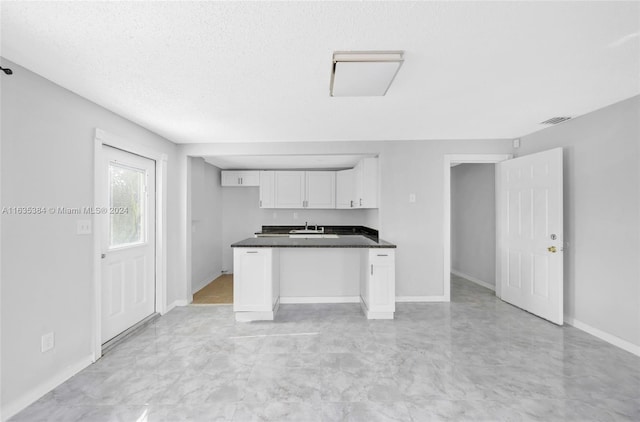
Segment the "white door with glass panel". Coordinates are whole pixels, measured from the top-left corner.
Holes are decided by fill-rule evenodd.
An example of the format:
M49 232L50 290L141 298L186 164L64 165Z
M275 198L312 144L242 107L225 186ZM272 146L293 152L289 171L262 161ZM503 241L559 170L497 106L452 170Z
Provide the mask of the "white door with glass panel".
M101 303L102 309L101 337L102 343L106 342L155 312L155 161L107 146L103 146L103 202L108 209L108 213L102 217Z
M499 258L500 262L498 272L501 299L505 301L559 325L563 325L563 181L562 148L555 149L504 161L497 164L498 193L497 197Z

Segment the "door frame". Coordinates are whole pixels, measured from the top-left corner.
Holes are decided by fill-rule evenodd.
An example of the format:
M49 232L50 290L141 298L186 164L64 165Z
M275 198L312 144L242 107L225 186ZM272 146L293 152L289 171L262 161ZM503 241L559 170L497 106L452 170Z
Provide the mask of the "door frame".
M155 205L156 210L155 221L155 312L162 314L166 313L166 267L167 245L165 240L167 231L167 171L168 155L159 151L138 145L128 140L96 128L94 140L94 202L96 206L101 202L100 193L101 189L99 185L103 180L102 174L103 146L113 147L155 161L155 184L156 196ZM102 344L101 340L102 322L101 314L102 310L101 267L101 251L102 230L100 229L101 215L94 214L92 218L93 232L93 273L94 303L92 339L93 347L93 361L98 360L102 355Z
M458 164L470 163L479 164L495 164L513 158L513 154L444 154L444 189L443 248L443 293L444 301L449 302L451 299L451 279L450 275L451 265L451 164ZM496 232L496 269L499 269L499 256L497 252L499 249L499 239ZM496 276L496 295L500 298L500 287ZM498 210L496 210L496 221L498 218Z

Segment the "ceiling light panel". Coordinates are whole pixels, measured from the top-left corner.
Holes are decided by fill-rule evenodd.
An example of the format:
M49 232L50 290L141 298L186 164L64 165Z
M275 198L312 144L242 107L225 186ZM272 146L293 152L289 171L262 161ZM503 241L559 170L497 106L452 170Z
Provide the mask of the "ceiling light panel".
M403 62L403 51L391 51L389 52L336 52L333 56L333 68L330 87L330 96L384 96L389 88Z

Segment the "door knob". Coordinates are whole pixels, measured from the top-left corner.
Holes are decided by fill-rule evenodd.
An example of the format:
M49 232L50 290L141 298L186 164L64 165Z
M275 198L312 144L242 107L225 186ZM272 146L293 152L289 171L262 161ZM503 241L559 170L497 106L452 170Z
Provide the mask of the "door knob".
M547 248L549 252L554 253L558 252L557 251L556 247L554 246L549 247Z

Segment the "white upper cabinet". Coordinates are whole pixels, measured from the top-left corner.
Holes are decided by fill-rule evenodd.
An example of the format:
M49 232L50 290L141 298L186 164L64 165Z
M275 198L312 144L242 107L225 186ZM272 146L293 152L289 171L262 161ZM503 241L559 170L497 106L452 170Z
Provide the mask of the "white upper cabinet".
M260 172L255 170L237 171L221 171L221 186L260 186Z
M305 200L305 171L275 171L275 208L304 208Z
M260 208L290 208L294 209L307 208L335 208L336 194L336 171L262 171L260 185Z
M260 171L260 191L259 208L275 208L275 171Z
M336 209L378 208L378 158L364 158L352 169L337 171L291 171L287 170L265 171L259 171L260 203L260 208L321 209Z
M355 201L354 208L378 208L378 158L364 158L358 163L354 169L355 173Z
M304 207L317 209L324 208L336 208L336 171L309 171L305 173L306 185L306 191Z
M355 184L355 169L347 169L347 170L336 171L336 208L341 209L345 209L354 208L355 204L356 189Z

